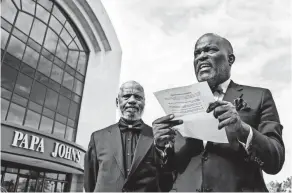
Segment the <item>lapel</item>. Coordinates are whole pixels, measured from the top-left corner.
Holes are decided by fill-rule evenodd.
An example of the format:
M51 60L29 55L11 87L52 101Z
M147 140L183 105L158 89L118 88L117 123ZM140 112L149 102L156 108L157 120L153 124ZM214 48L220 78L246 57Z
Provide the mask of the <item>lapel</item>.
M223 100L233 103L234 99L235 99L241 96L242 98L243 96L243 88L242 86L235 83L231 80L226 92L224 96Z
M113 154L118 166L119 166L120 170L124 177L125 177L124 163L123 158L123 153L122 142L120 130L118 124L119 123L117 123L113 125L109 131L111 138L110 143L112 147L111 148L114 153Z
M142 129L140 136L138 140L137 145L135 149L133 160L128 176L128 180L131 176L135 171L139 165L153 143L153 132L151 128L145 124L143 124L141 129Z

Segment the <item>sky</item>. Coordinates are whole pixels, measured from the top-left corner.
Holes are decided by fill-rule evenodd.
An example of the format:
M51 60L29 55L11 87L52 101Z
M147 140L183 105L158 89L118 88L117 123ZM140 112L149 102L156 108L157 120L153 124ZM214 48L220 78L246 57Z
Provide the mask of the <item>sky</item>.
M113 0L101 0L114 27L122 48L122 58L120 84L130 80L134 80L140 83L144 88L146 96L146 104L143 119L150 126L153 120L165 115L154 95L153 92L173 87L189 85L197 82L192 64L194 46L197 39L202 35L209 32L218 34L228 39L233 46L236 59L231 72L231 79L240 84L263 87L270 89L273 95L280 117L281 122L284 127L283 132L283 137L286 149L286 160L281 172L276 175L264 175L266 182L273 180L282 181L292 174L292 141L288 137L292 135L290 105L289 99L292 99L291 84L291 30L290 26L291 20L291 3L287 0L281 0L281 4L276 0L255 0L251 1L239 0L235 1L229 0L214 0L210 1L200 0Z

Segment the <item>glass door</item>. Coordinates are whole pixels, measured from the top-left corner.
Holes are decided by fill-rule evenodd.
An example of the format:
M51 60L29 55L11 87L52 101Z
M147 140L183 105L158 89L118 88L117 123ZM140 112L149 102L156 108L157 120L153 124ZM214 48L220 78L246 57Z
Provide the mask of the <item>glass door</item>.
M19 192L27 192L27 187L28 177L21 175L19 175L18 178L16 188L16 190L14 191Z

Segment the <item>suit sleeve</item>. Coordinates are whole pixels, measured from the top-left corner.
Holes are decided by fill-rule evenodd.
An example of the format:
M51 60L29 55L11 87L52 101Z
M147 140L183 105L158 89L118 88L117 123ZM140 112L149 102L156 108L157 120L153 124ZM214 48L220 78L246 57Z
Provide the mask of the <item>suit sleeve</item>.
M97 177L99 166L98 167L98 162L96 154L96 150L94 138L93 134L92 133L91 137L87 152L86 152L85 156L84 167L84 187L86 192L93 192L95 188Z
M258 164L266 173L270 174L274 174L278 173L281 169L284 163L285 157L285 151L284 144L282 138L282 131L283 127L280 123L279 116L277 111L276 106L271 93L269 90L266 89L263 91L261 105L259 115L259 124L257 129L252 128L253 132L253 137L250 144L248 149L249 155L249 160L254 162Z

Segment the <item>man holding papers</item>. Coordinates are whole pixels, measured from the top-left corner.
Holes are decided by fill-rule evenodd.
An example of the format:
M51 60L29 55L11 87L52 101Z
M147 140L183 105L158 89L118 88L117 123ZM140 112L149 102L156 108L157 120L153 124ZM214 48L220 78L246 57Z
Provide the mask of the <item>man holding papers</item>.
M227 143L219 141L215 138L211 138L207 135L191 138L185 138L179 133L174 134L173 127L178 126L186 127L184 136L191 136L200 128L204 128L210 121L201 122L197 125L184 117L194 115L178 114L175 112L184 113L192 111L186 110L172 111L176 113L159 118L153 122L154 139L154 143L162 161L165 163L165 167L171 167L176 177L173 184L172 189L180 192L193 191L199 191L206 192L210 191L223 192L231 191L235 192L240 191L256 192L268 191L264 183L262 171L271 174L275 174L279 172L284 164L285 154L284 144L282 138L282 128L274 101L271 92L267 89L240 85L233 82L230 78L231 68L235 60L232 46L228 40L215 34L205 34L196 42L194 54L194 66L196 77L199 82L207 82L213 93L215 102L212 103L206 108L202 102L201 109L204 108L208 114L213 115L217 120L217 130L226 130L226 135L228 139ZM194 105L198 109L198 105L188 101L188 104L182 107L193 108ZM174 108L180 105L169 105ZM192 125L194 129L186 129ZM197 115L194 119L201 120ZM215 127L209 130L215 132ZM184 99L189 101L189 96ZM173 99L179 99L176 95Z

